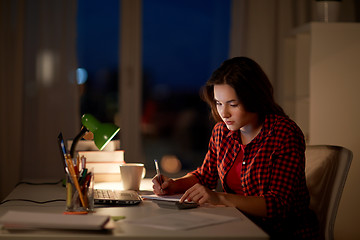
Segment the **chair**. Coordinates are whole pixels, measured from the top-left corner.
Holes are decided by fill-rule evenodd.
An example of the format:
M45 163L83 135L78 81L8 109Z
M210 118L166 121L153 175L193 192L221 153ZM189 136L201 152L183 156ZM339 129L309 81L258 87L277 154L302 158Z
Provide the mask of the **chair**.
M333 240L334 238L334 225L338 208L346 180L353 156L352 152L344 147L327 145L308 145L305 152L306 160L306 165L305 172L307 184L310 195L310 208L316 212L319 221L320 231L320 239Z

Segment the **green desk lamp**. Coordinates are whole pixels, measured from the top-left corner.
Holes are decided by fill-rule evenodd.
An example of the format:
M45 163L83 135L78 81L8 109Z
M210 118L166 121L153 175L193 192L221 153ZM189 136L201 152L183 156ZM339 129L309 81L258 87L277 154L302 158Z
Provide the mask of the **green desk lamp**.
M94 136L94 142L97 147L99 150L103 150L105 147L118 132L119 132L120 128L113 124L109 123L102 123L97 120L93 115L89 114L84 114L82 117L81 121L83 126L81 130L77 136L75 138L71 146L70 153L71 158L75 157L74 156L76 146L78 142L85 134L88 131L92 132Z

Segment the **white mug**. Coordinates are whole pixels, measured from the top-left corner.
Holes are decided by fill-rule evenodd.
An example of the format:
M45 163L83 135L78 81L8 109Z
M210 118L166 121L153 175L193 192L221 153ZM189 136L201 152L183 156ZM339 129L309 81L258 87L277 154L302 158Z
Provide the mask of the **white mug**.
M124 164L120 164L120 170L121 180L123 187L124 190L134 190L138 191L140 187L141 179L144 178L146 171L143 163L122 163Z

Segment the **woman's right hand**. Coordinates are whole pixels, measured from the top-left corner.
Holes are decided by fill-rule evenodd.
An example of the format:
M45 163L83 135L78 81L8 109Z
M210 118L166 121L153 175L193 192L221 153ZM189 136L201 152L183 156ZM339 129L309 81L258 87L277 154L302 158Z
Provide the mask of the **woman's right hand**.
M153 184L153 192L157 195L168 195L175 194L174 187L175 189L175 182L174 180L163 175L160 175L161 180L162 184L160 184L159 180L160 180L158 175L155 175L152 180Z

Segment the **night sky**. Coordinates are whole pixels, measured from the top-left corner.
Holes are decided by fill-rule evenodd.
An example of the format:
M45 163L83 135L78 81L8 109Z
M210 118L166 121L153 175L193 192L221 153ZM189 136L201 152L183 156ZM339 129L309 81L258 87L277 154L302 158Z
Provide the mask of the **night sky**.
M171 89L185 89L197 91L209 77L212 71L223 61L228 57L230 21L230 0L183 0L179 1L157 0L143 0L143 69L144 79L153 86L166 84ZM98 81L107 76L117 74L118 65L119 19L120 5L118 0L78 0L78 32L77 41L78 61L79 67L87 69L91 81ZM98 83L100 88L102 83Z

